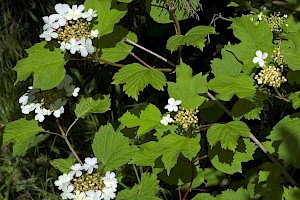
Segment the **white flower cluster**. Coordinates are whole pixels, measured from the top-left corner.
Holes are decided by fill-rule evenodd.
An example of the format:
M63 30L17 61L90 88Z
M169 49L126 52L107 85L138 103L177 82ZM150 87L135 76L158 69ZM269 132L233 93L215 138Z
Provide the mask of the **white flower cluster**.
M98 37L99 31L95 30L89 31L90 22L93 18L97 16L96 11L90 9L84 13L84 5L74 5L71 7L67 4L59 4L61 3L55 5L55 11L58 13L43 17L45 24L43 27L44 32L40 36L40 38L45 38L46 41L50 41L53 39L57 39L61 46L61 51L70 50L71 54L80 53L82 57L86 57L89 54L93 54L94 50L91 39Z
M173 98L169 98L168 100L168 104L163 108L167 109L170 112L174 111L177 112L178 110L178 106L183 102L180 100L176 100ZM170 123L174 122L173 121L173 120L170 116L170 114L167 114L167 115L163 117L163 119L159 122L162 124L166 126Z
M93 170L98 168L97 162L97 158L92 158L86 157L84 165L77 163L71 166L71 170L68 174L64 174L58 177L58 179L54 183L62 193L61 195L62 199L87 200L100 200L102 199L107 200L114 199L118 181L115 177L115 173L107 171L104 178L97 173L93 173ZM84 170L86 172L81 172Z
M255 65L257 62L262 69L261 70L254 78L257 80L258 84L266 84L272 87L280 87L282 83L286 82L288 80L282 75L281 71L283 67L280 69L273 65L267 66L265 63L265 59L267 59L268 55L267 53L262 53L262 51L258 50L257 52L256 50L256 55L253 59L252 61ZM277 60L273 58L275 62L279 62ZM279 54L281 57L280 51Z
M32 86L29 86L27 92L19 98L19 102L21 105L21 112L24 114L28 114L33 111L35 112L35 120L40 121L38 122L43 122L45 118L45 116L48 116L52 114L57 118L59 118L64 111L64 106L67 102L61 98L58 98L53 100L47 106L44 102L48 100L42 95L48 96L46 94L47 91L42 91L39 89L35 89L34 90ZM65 78L59 86L57 86L54 92L57 92L63 89L65 90L64 94L67 96L72 96L77 97L80 89L79 87L75 88L75 86L71 84L72 78L68 75L67 74ZM56 95L51 94L50 93L50 96L54 96ZM51 93L51 89L50 92Z

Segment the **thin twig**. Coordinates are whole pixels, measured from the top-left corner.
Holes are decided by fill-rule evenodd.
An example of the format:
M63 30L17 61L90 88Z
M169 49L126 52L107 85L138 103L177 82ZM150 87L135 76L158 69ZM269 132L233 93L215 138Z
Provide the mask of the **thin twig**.
M149 68L154 68L148 64L136 55L135 54L131 52L130 55L131 55L144 65Z
M188 193L191 191L194 178L193 179L194 175L194 168L192 168L192 179L186 192L183 198L183 200L186 200Z
M79 119L80 118L76 118L73 122L69 127L66 132L66 137L73 126L74 126Z
M43 132L47 133L58 136L62 138L63 138L63 136L57 133L49 131L45 131Z
M169 64L174 67L176 67L176 65L165 58L157 54L150 50L149 50L142 46L137 44L137 43L134 42L127 38L125 38L125 41L132 45L141 49L155 56L165 62Z
M56 120L56 121L61 132L61 134L63 137L69 148L77 160L82 166L83 164L83 163L75 151L68 139L66 134L65 133L58 120Z
M182 200L181 191L180 185L178 185L178 190L179 200Z
M296 183L293 179L283 167L268 151L256 137L251 133L250 134L250 139L266 154L272 161L272 162L280 168L284 176L288 179L290 183L294 186L296 185ZM218 101L215 97L208 92L208 97L215 102L231 117L233 117L230 111L223 105L219 102Z

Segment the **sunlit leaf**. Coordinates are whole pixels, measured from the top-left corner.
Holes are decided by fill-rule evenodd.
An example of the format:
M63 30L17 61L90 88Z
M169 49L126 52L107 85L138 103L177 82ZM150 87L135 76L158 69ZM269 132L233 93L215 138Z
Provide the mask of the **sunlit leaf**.
M104 95L104 98L102 99L94 100L93 98L89 97L85 98L81 98L79 103L77 105L76 103L75 113L78 119L79 118L84 118L87 114L92 113L103 113L109 110L110 110L110 103L111 105L110 95Z
M66 159L54 159L51 163L54 167L58 169L61 173L65 173L68 174L71 170L71 168L70 167L75 164L76 158L68 158Z

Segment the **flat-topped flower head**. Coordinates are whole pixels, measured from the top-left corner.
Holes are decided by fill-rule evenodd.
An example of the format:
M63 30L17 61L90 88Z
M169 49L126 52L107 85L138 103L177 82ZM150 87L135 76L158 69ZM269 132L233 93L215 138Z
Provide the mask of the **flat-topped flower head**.
M177 112L178 110L178 106L183 102L180 100L176 100L173 98L169 98L168 101L168 106L167 104L164 108L168 110L170 112L174 111Z
M169 114L165 116L164 116L160 122L162 124L166 126L170 123L174 122L173 121L173 120L170 116L170 114Z
M257 50L259 51L256 51L256 57L254 57L252 61L254 64L258 63L260 67L263 67L265 65L265 61L264 60L268 57L268 53L264 52L263 54L261 50Z

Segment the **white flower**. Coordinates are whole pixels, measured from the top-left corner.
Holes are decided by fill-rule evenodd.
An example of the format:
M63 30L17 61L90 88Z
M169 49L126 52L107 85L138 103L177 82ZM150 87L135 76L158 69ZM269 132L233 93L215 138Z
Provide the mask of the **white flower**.
M99 190L96 191L92 190L88 190L86 193L87 197L89 197L91 199L96 200L100 200L101 198L101 191Z
M70 167L72 171L70 173L74 174L76 178L77 177L80 177L82 175L82 171L80 171L84 169L82 165L81 167L81 164L77 163L75 164L74 165Z
M84 169L89 173L87 174L91 174L92 173L94 168L97 169L98 169L97 160L97 158L95 157L92 158L88 157L86 159L85 157L85 162L83 168L84 166Z
M285 13L283 17L286 18L289 16L286 14Z
M71 7L67 4L63 4L59 3L54 6L56 7L54 7L56 12L60 15L65 17L65 16L68 12L70 8Z
M23 105L21 107L21 112L24 114L28 114L36 108L34 103L29 103L31 104Z
M81 45L79 47L79 52L80 52L82 57L86 57L88 54L89 52L90 54L94 52L94 48L93 48L91 39L87 39L87 41L84 36L82 39L81 37L80 43Z
M262 19L263 13L262 12L258 14L258 20L261 21Z
M71 38L69 42L65 44L67 45L64 47L68 50L70 50L71 54L75 54L79 49L79 44L78 40L77 42L75 38Z
M59 27L59 23L57 21L57 16L54 14L53 14L49 16L45 16L42 18L45 23L43 27L43 30L54 29L60 28Z
M102 178L103 181L106 187L111 188L114 190L112 191L116 191L117 187L117 183L118 183L117 179L115 178L115 174L116 173L112 172L107 171L105 177Z
M84 11L84 7L83 5L79 5L77 8L77 5L73 5L71 10L71 8L68 9L68 13L66 15L66 19L69 20L76 20L81 17L82 13L83 9Z
M39 113L35 115L35 120L40 121L38 122L43 122L45 118L43 114Z
M178 105L179 105L183 102L180 100L176 100L173 98L169 98L168 101L168 106L167 104L164 108L168 110L170 112L174 111L177 112L178 110Z
M53 112L53 115L57 118L59 118L62 113L64 113L64 108L62 105L61 107Z
M54 38L54 39L58 37L58 34L55 32L54 31L52 28L50 28L46 30L38 37L43 38L45 38L46 41L51 41L52 38Z
M97 38L99 34L99 30L97 29L95 30L91 30L91 37L93 38Z
M266 53L261 53L263 52L259 50L257 51L256 52L256 57L254 57L252 61L255 65L257 62L261 68L262 67L265 65L265 61L264 60L268 57L268 53L264 52Z
M162 124L166 126L170 123L174 121L173 120L170 116L170 114L166 115L168 116L164 116L160 122Z
M55 186L58 186L59 191L60 190L67 191L68 187L69 184L73 177L72 174L65 174L61 175L57 178L59 179L54 182Z
M86 18L87 21L91 21L92 19L93 18L97 16L96 11L92 10L94 9L89 9L88 11L83 13L82 16L82 18Z
M86 196L85 192L81 192L78 190L76 190L74 196L74 198L72 199L77 200L86 200Z
M23 105L26 105L28 102L28 98L27 94L29 93L25 93L24 95L19 98L19 103Z
M66 50L66 43L65 42L61 42L60 44L60 48L62 52L65 52Z
M78 95L78 93L80 89L78 86L77 88L75 88L72 94L72 96L77 97Z
M101 198L105 200L107 200L114 199L115 197L115 190L114 192L113 188L104 187L102 190L102 194Z
M72 185L68 185L61 195L62 199L72 199L76 196L71 192L74 190L74 186Z

